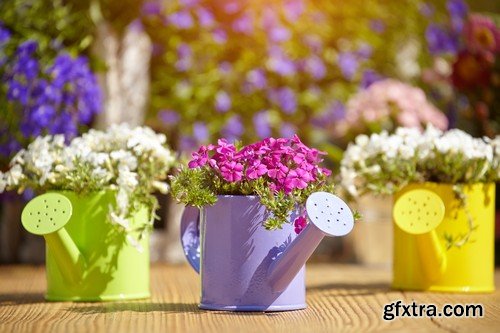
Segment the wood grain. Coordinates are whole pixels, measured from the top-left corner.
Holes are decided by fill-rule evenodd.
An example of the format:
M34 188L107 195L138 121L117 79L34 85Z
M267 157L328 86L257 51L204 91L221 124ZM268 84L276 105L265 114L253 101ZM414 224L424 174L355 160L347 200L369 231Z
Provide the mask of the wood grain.
M243 313L211 312L199 310L197 304L200 290L198 277L188 266L176 266L156 265L152 267L151 283L153 295L151 299L142 301L109 303L50 303L44 301L45 277L43 267L29 266L0 266L0 332L62 332L66 333L79 332L257 332L289 333L294 332L363 332L378 331L419 332L498 332L500 328L500 293L477 295L437 294L393 291L389 289L390 274L388 270L341 265L310 264L307 271L307 284L308 310L277 313ZM485 316L481 318L397 318L392 321L383 321L383 305L397 300L407 303L414 301L423 304L433 303L439 306L449 303L453 304L480 303L485 306ZM500 279L500 272L496 273L497 286Z

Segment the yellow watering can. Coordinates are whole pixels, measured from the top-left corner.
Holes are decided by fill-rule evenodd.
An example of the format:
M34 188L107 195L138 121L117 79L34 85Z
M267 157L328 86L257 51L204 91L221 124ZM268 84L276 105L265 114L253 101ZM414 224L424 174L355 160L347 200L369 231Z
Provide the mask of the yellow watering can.
M464 202L458 199L451 184L428 183L408 185L396 194L394 198L393 218L395 223L394 234L394 254L393 287L397 289L457 292L489 292L494 290L494 218L495 184L475 184L463 186ZM446 234L456 237L460 237L462 241L449 247L445 237Z

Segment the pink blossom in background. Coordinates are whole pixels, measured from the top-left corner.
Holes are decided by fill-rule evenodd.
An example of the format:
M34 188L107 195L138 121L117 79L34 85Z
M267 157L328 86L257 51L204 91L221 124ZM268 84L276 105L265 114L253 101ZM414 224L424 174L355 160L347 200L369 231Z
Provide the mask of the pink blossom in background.
M339 135L344 135L350 132L367 132L372 124L378 124L382 128L390 130L399 126L410 127L414 127L422 129L429 123L440 129L445 130L448 125L447 117L438 109L428 101L425 94L421 89L393 79L386 79L374 83L366 89L359 92L350 99L347 104L345 118L336 124L336 129Z
M464 30L467 45L470 51L475 52L487 52L496 53L500 52L500 30L491 18L478 14L471 14L466 24Z
M188 164L189 168L199 168L203 167L212 169L226 182L252 181L263 177L268 182L268 186L274 191L282 191L288 194L295 190L305 189L310 184L318 180L318 176L323 175L329 176L331 171L319 166L324 153L303 144L296 135L289 139L283 138L268 138L256 143L243 147L239 150L225 139L219 139L217 145L201 146L198 151L192 154L192 159Z

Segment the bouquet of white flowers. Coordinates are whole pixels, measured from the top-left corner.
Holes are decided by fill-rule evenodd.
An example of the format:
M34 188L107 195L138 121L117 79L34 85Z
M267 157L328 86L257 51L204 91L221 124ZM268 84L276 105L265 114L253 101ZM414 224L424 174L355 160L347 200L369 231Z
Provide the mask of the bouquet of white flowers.
M127 124L111 126L107 131L91 130L80 137L76 137L66 145L63 135L39 137L24 150L19 151L11 161L9 171L0 174L0 193L6 190L16 190L20 193L29 187L37 192L54 191L71 191L82 195L98 191L107 190L114 191L116 198L116 205L109 206L109 220L128 232L130 228L129 218L142 206L147 206L151 214L150 225L142 227L139 237L151 227L155 210L157 206L157 199L151 194L156 190L164 193L168 191L168 184L163 182L176 157L166 145L166 135L156 133L148 127L139 127L131 129Z
M403 187L410 183L434 182L456 185L463 184L497 182L500 178L500 135L494 139L484 138L474 138L461 130L455 129L444 132L430 126L422 134L418 129L398 128L395 134L390 135L385 131L370 136L362 135L356 137L355 142L349 145L341 163L341 172L342 184L349 194L355 197L370 192L381 194L393 194Z

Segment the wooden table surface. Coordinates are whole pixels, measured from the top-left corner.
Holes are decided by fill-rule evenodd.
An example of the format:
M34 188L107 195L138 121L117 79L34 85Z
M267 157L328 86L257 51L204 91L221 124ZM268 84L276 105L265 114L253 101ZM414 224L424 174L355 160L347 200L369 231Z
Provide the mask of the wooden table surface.
M188 266L153 265L151 278L152 298L148 300L111 303L50 303L44 301L45 277L43 267L31 266L0 266L0 332L92 332L274 332L357 332L380 331L435 332L500 332L500 291L493 294L460 295L394 291L389 289L390 271L382 269L372 269L356 266L320 264L312 264L307 266L307 296L308 306L306 310L276 313L237 313L202 311L197 308L200 287L197 275ZM435 303L439 307L447 303L455 304L482 303L486 312L483 318L397 318L391 321L383 321L383 305L400 299L407 304L414 300L421 304ZM496 272L497 287L500 280L500 271Z

